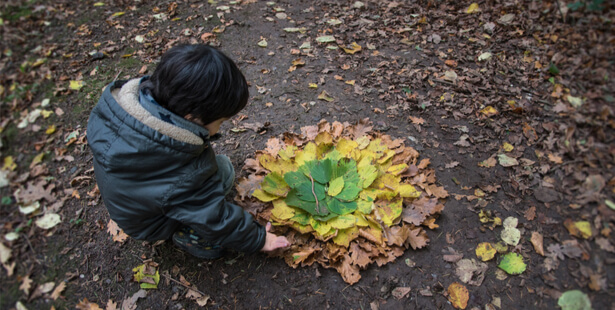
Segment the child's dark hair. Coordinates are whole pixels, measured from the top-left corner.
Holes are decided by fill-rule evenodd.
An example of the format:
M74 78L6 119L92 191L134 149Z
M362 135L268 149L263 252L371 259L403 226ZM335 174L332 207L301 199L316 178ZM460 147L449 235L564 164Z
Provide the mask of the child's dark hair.
M231 59L215 48L205 45L181 45L169 49L163 56L151 77L142 84L141 88L150 91L153 97L159 104L175 114L183 117L190 114L206 125L220 118L229 118L235 115L246 106L249 96L248 86L245 77Z

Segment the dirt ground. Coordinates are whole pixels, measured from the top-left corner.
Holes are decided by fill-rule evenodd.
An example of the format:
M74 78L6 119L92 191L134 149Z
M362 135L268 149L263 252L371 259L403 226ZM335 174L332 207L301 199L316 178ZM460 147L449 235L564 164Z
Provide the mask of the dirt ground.
M150 1L110 0L102 1L35 1L0 4L2 10L0 71L1 153L9 185L1 187L0 228L2 247L11 251L1 267L0 309L89 309L122 307L145 309L192 309L200 307L187 286L197 288L207 309L454 309L447 288L454 282L462 283L469 291L468 309L555 309L562 292L579 289L587 295L594 309L615 309L615 251L612 228L615 223L615 141L613 4L596 1L482 1L474 12L470 2L438 1ZM247 108L221 128L222 137L213 144L216 151L230 156L239 177L247 176L243 162L265 148L267 140L325 120L353 123L368 117L375 130L402 140L429 160L439 182L449 193L435 229L426 229L431 242L421 250L408 249L399 259L383 266L369 265L358 284L348 285L335 270L315 266L293 269L281 259L232 252L218 260L206 261L192 257L167 242L156 245L136 240L114 241L108 230L109 216L95 187L91 156L85 139L87 119L104 86L115 79L128 79L151 73L164 50L181 43L207 43L218 47L237 62L250 84L251 99ZM521 241L507 250L521 255L528 267L519 275L507 275L497 267L503 256L485 262L487 269L474 274L468 283L457 274L460 258L479 260L474 252L479 243L501 241L502 226L493 226L493 218L505 219L512 216L518 219ZM163 277L157 287L138 300L139 284L132 281L133 268L152 260ZM41 201L38 213L24 213L23 193L41 182L31 193ZM59 213L62 222L48 230L34 224L46 212ZM37 108L54 112L20 127L22 120ZM316 38L334 35L333 42L320 43ZM83 81L82 88L71 89L75 81ZM411 289L401 297L397 288ZM14 231L18 238L3 237ZM323 90L331 100L322 100ZM42 285L53 282L50 290Z

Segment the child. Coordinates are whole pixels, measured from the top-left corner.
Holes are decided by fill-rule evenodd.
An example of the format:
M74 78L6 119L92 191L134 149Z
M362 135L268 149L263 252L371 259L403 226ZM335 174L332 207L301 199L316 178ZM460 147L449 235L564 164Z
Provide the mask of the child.
M110 84L91 113L87 130L88 143L92 149L95 175L102 197L111 217L127 234L136 239L153 241L171 238L178 247L197 257L211 259L221 256L223 247L244 252L269 251L290 245L286 238L269 233L271 223L264 227L255 221L249 213L223 199L233 186L234 170L228 157L214 154L209 138L217 133L222 123L238 113L246 106L249 95L247 82L233 61L216 49L203 45L183 45L172 48L165 53L152 76L128 81L117 81Z

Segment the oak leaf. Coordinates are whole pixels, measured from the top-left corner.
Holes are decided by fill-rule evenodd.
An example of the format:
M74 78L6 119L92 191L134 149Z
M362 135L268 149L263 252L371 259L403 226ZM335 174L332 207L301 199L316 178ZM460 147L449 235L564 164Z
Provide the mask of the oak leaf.
M111 235L114 242L124 243L128 237L128 235L124 233L122 229L118 226L116 222L111 219L110 219L107 225L108 228L107 231Z

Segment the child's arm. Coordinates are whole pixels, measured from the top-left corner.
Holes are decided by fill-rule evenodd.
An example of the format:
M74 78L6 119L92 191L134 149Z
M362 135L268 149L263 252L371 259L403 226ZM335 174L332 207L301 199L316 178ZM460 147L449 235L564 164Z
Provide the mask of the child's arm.
M284 247L288 247L290 244L286 237L280 236L278 236L274 234L269 232L271 228L271 223L267 223L266 228L266 233L267 231L265 244L261 250L266 252L275 250L276 249Z

